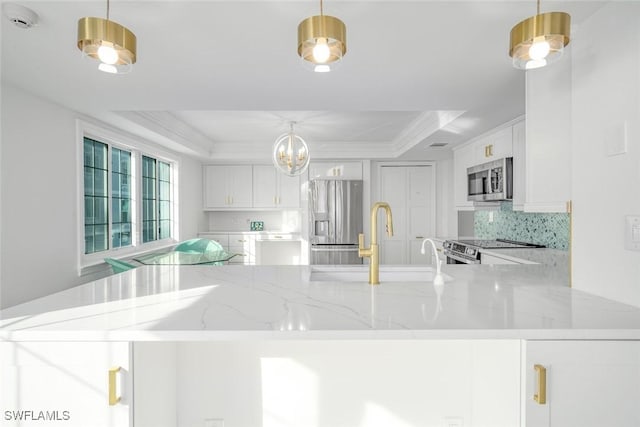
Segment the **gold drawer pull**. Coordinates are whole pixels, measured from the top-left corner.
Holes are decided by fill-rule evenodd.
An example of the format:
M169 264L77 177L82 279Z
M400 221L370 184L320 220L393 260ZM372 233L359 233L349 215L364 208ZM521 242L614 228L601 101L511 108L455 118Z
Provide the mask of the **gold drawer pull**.
M247 240L245 239L241 239L243 240L236 240L239 242L244 243L242 242L247 242Z
M541 405L546 404L546 369L543 365L535 364L534 368L536 372L537 381L536 388L536 392L533 397L536 402Z
M272 236L276 239L281 239L284 237L282 236Z
M116 405L121 400L121 396L117 396L116 389L116 374L121 371L121 367L114 367L109 369L108 380L108 393L109 405L112 406Z

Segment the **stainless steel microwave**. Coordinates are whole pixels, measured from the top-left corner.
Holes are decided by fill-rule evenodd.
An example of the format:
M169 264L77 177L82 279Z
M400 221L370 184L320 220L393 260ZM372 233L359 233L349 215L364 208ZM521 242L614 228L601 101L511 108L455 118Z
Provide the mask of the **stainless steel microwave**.
M467 169L467 199L470 201L488 201L511 200L513 196L513 157L507 157L475 166Z

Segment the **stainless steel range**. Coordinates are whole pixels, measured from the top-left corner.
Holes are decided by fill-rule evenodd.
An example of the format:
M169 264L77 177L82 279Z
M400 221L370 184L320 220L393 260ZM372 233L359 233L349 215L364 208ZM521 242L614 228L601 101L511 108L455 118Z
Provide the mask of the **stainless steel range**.
M480 264L481 260L480 253L482 249L505 249L528 248L544 248L545 245L536 244L503 239L487 240L476 239L478 240L448 240L443 243L444 253L447 258L447 264Z

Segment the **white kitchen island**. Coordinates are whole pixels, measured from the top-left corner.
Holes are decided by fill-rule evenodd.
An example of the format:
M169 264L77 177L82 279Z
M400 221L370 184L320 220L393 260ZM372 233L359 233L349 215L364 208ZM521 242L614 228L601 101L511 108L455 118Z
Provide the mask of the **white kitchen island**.
M49 405L52 393L39 403L26 395L14 401L6 399L14 390L68 386L74 395L97 398L72 407L73 421L54 425L77 425L153 427L218 426L232 427L341 426L349 427L396 426L562 426L638 425L639 415L635 404L640 398L640 309L569 289L565 270L542 265L445 265L446 282L442 288L432 286L430 267L381 267L381 285L373 286L353 278L340 267L282 266L145 266L3 310L0 319L4 377L2 406L9 409ZM107 406L106 371L113 363L125 368L118 390L125 398L113 406ZM541 377L536 365L547 368L547 400L543 405L533 400ZM39 369L32 377L6 374L31 372L35 363ZM56 379L56 383L42 383L42 377ZM92 413L103 414L98 424Z

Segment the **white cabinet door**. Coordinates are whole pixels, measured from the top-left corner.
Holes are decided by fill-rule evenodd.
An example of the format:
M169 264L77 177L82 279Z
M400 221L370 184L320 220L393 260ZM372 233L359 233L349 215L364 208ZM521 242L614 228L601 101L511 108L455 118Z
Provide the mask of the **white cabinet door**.
M572 131L571 126L572 96L571 92L572 82L571 57L550 67L544 67L533 73L526 73L526 189L524 210L528 212L567 212L567 201L571 200L571 187Z
M123 427L132 426L132 374L130 364L129 343L123 342L104 343L100 342L1 342L0 347L0 405L1 411L0 426L27 426L62 425L72 427ZM110 390L119 401L110 403ZM115 368L119 370L110 375L109 370Z
M473 202L467 200L468 187L467 176L467 168L472 166L475 158L474 147L472 146L465 146L454 151L454 194L455 206L457 210L473 210Z
M333 162L314 162L309 165L309 179L318 179L329 178L334 179L357 180L363 179L363 175L362 162L340 162L337 161Z
M230 209L251 207L253 202L252 181L252 169L251 165L206 165L204 168L204 209Z
M508 126L482 138L474 143L475 149L475 162L479 164L507 157L512 157L513 153L512 144L512 127Z
M227 187L227 170L225 167L216 165L208 165L204 167L204 208L207 209L223 207L226 208L229 204L229 191Z
M292 177L279 173L278 174L278 183L277 208L292 208L296 209L300 208L301 185L299 176Z
M253 191L252 166L248 165L241 165L237 166L228 166L228 176L231 201L231 208L239 208L252 207L253 199Z
M291 208L298 209L300 206L300 176L290 177L278 171L271 165L253 165L253 208Z
M277 199L278 195L277 184L277 172L273 166L267 165L253 165L253 207L260 208L273 208L277 206Z
M332 341L310 340L233 340L228 342L182 342L178 344L177 370L179 411L177 421L178 426L203 426L203 419L210 418L224 419L224 425L231 427L245 426L390 427L441 427L446 426L513 427L519 424L520 343L512 340L487 341L483 340L350 340ZM283 318L269 326L285 331L305 330L307 319L287 305Z
M234 264L255 265L255 248L256 236L251 234L229 234L229 245L228 250L229 252L238 254L229 261L229 264Z
M525 427L595 427L610 426L631 427L640 425L640 411L637 406L640 401L640 341L527 341L523 367L524 387L523 419ZM546 394L544 403L534 400L534 395ZM542 386L543 375L541 368L545 369L546 388Z

